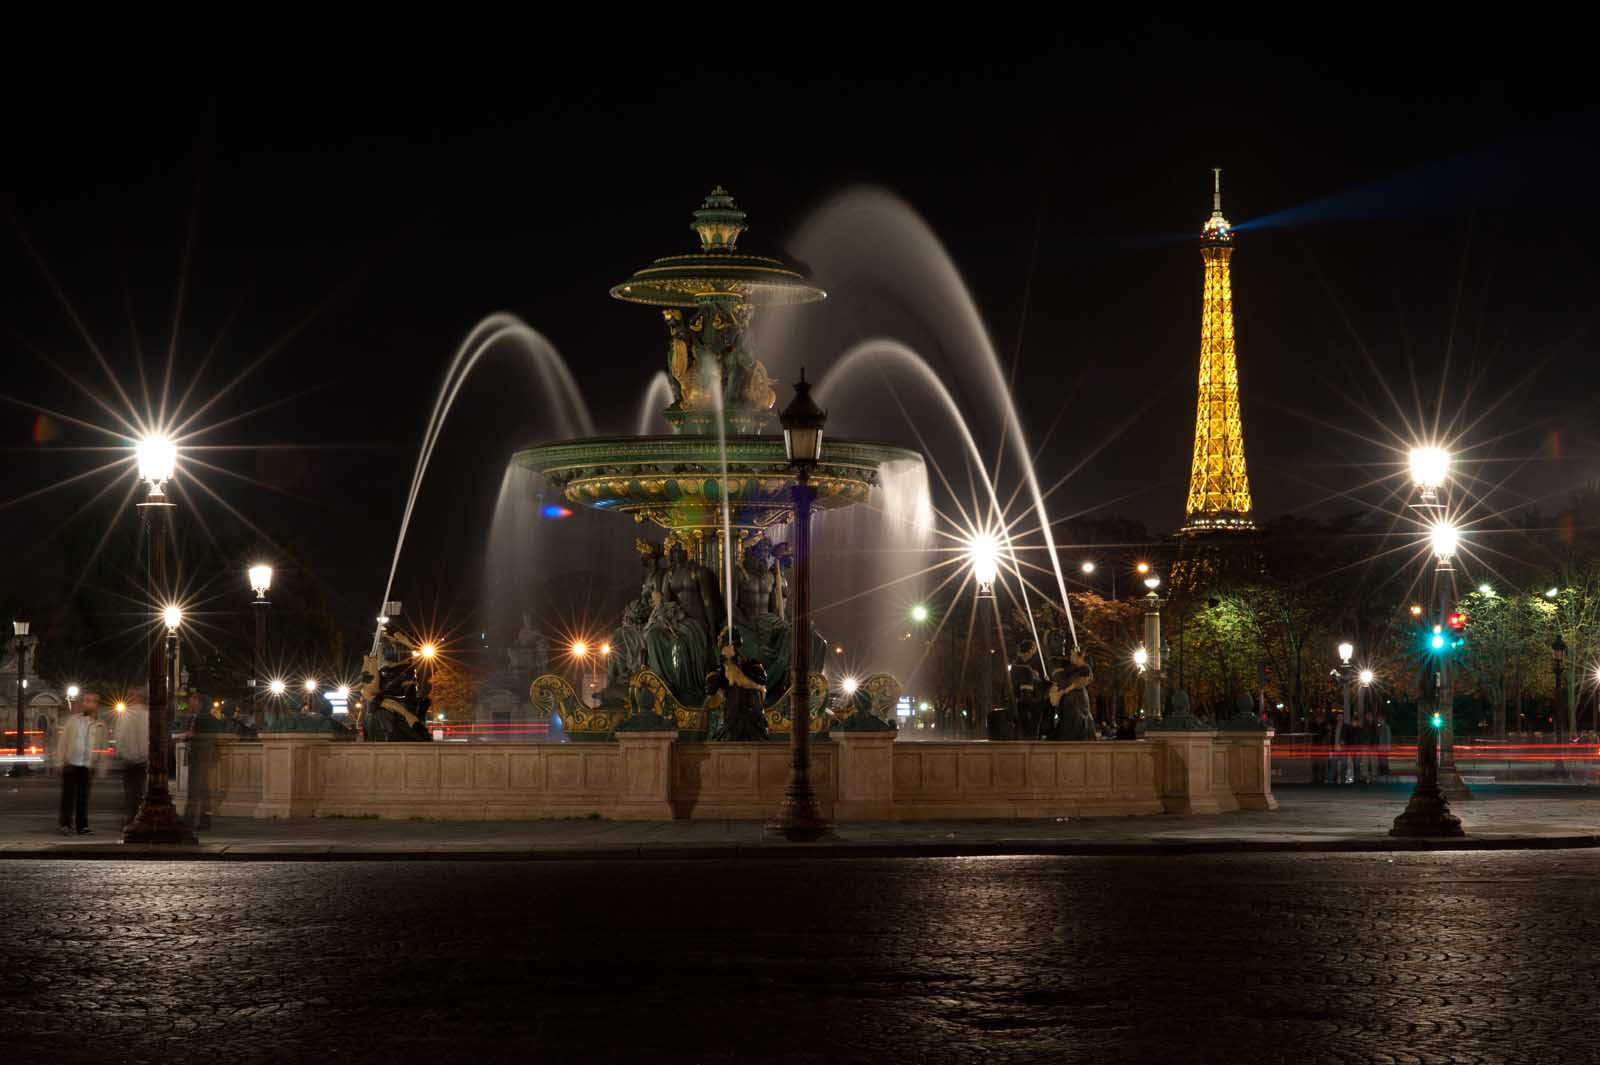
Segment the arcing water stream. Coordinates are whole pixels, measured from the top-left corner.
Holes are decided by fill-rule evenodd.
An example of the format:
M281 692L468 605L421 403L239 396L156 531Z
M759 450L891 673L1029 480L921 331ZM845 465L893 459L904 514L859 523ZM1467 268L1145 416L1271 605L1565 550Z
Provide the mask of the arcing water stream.
M1016 453L1046 547L1074 646L1078 638L1052 528L1032 458L1000 361L969 291L945 247L921 216L900 198L882 189L868 187L850 190L826 202L804 223L790 247L796 258L812 265L820 282L830 291L830 303L847 303L832 316L857 331L883 307L899 312L910 309L918 326L943 347L954 369L976 364L979 385L986 390L1003 421L1002 434ZM772 362L786 369L802 350L835 347L802 323L766 347ZM847 300L862 300L861 315L851 315Z
M593 435L594 427L588 408L565 361L546 338L510 313L498 312L481 320L460 344L447 369L427 423L404 509L381 604L388 601L416 501L437 441L462 386L482 357L502 343L517 343L532 361L546 393L557 398L549 407L556 415L562 436Z

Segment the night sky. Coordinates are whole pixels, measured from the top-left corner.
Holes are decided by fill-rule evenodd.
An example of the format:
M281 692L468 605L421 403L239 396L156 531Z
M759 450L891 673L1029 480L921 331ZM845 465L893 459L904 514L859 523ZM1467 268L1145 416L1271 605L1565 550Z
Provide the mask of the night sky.
M205 479L240 515L196 494L191 504L229 567L262 550L319 585L354 631L379 596L423 424L451 352L477 320L499 309L520 315L566 355L602 429L632 432L649 375L663 367L664 334L655 311L611 301L607 289L656 256L692 250L688 213L720 182L750 214L749 250L784 252L818 206L861 183L891 191L924 216L969 284L1035 443L1066 409L1038 464L1048 486L1104 443L1051 505L1137 519L1162 534L1181 523L1191 441L1202 269L1195 234L1209 212L1210 166L1224 167L1225 214L1240 227L1233 273L1247 449L1258 515L1333 516L1383 497L1358 490L1398 457L1379 442L1406 431L1384 389L1409 413L1436 394L1449 352L1445 415L1486 416L1467 440L1499 507L1558 510L1572 487L1596 479L1596 123L1587 59L1548 41L1498 33L1446 41L1418 27L1341 25L1275 42L1228 37L1177 24L959 27L925 38L895 26L804 21L787 27L663 25L618 42L600 25L511 40L335 42L205 58L105 56L61 71L41 55L8 70L10 162L0 180L9 226L0 262L3 380L0 604L40 615L57 607L79 574L65 542L135 518L118 488L71 520L111 475L22 499L106 459L108 438L70 422L114 423L74 381L119 409L123 404L51 286L54 279L136 406L143 372L158 392L183 284L173 381L180 394L215 345L187 409L238 381L207 413L208 443L242 447L206 458L260 484L214 473ZM510 357L489 361L467 387L440 446L401 570L400 592L463 620L471 615L493 501L510 451L547 436L537 379ZM825 316L816 333L844 343L919 316L856 291L801 313ZM918 337L990 450L1001 421L982 393L973 355ZM879 396L862 394L850 431L910 443L904 420ZM838 347L803 354L820 371Z

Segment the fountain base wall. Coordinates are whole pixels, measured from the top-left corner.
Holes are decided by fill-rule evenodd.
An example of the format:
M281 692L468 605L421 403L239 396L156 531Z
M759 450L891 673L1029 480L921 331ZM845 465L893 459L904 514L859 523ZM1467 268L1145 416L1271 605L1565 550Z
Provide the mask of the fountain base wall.
M445 820L524 820L595 816L621 820L721 819L764 820L779 806L788 777L788 746L769 742L687 742L670 731L620 733L614 742L583 744L362 744L306 733L264 734L256 741L200 734L179 741L178 806L192 813L260 817L367 816ZM1205 813L1276 808L1267 772L1272 732L1165 733L1122 742L895 742L895 733L839 732L812 747L812 778L824 816L840 822L1033 818Z

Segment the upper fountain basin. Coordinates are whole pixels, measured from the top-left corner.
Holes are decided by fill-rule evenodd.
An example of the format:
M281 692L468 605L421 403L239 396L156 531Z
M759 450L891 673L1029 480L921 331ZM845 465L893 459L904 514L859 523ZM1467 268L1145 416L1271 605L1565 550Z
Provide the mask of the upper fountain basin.
M697 435L653 435L583 438L537 446L515 452L512 462L541 474L573 504L620 511L672 530L721 528L723 466L716 437ZM762 528L791 519L795 471L787 459L782 435L729 435L726 440L729 519L736 528ZM818 508L839 508L865 501L873 487L880 485L880 469L890 462L923 462L919 452L883 442L825 438L821 461L810 474Z

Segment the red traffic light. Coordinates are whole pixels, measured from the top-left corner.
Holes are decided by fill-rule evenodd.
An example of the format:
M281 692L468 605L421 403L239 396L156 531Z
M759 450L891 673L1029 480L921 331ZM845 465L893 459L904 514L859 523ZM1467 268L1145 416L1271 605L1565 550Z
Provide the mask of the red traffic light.
M1465 629L1469 623L1468 615L1464 612L1459 610L1449 613L1446 619L1446 626L1453 631L1459 632Z

